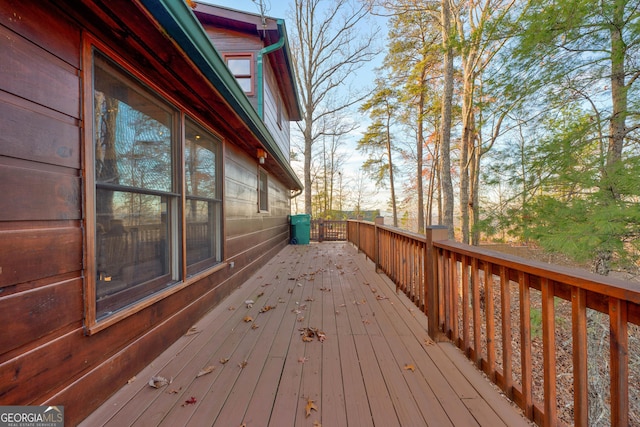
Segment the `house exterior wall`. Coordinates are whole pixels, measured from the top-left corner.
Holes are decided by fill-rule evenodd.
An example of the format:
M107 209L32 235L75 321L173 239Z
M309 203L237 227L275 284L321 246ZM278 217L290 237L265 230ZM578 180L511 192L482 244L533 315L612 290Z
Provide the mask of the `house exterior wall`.
M257 212L257 164L254 153L239 148L244 143L225 122L234 119L233 113L225 113L225 103L206 93L208 85L196 71L188 68L189 61L177 62L173 45L163 52L149 53L148 48L170 45L133 2L117 2L107 6L96 6L89 2L24 0L0 2L0 58L0 194L0 301L0 323L6 327L0 334L0 405L64 405L67 425L75 425L187 330L196 321L271 258L288 242L287 216L290 208L287 188L269 173L269 211ZM83 123L93 118L83 117L83 103L91 102L90 93L82 96L88 64L82 63L85 36L102 40L179 104L188 106L185 112L218 133L223 143L224 172L224 260L222 267L183 281L183 288L96 332L87 334L84 299L87 291L87 268L96 261L86 256L92 238L86 232L88 206L83 191L87 171L83 165L85 151L93 148L83 132ZM113 14L123 21L113 22L99 8L114 7ZM117 28L127 26L134 39ZM198 87L188 91L190 82ZM154 61L165 61L159 67Z
M277 144L288 160L290 157L290 137L289 114L283 105L279 94L280 90L277 85L273 67L268 54L263 56L263 67L264 95L263 99L264 113L263 121L275 139ZM256 88L257 68L256 62L259 51L265 46L259 37L248 35L247 33L217 28L210 25L204 25L205 30L216 49L222 54L252 53L254 61L254 92ZM258 98L257 93L247 97L257 110ZM281 125L278 124L278 110L282 111Z

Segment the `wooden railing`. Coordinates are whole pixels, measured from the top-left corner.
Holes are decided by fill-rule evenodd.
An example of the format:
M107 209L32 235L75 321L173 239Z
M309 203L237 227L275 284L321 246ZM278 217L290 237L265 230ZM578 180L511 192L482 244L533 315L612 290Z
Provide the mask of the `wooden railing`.
M635 379L631 384L636 388L638 367L630 372L629 341L631 328L635 331L640 323L640 287L628 282L534 261L447 240L447 230L442 227L431 227L424 236L373 223L348 221L348 240L361 250L427 315L429 335L435 340L450 339L511 399L522 408L526 416L540 425L549 426L571 424L589 426L589 394L598 394L589 381L588 366L600 355L587 352L589 339L598 330L597 317L604 321L605 334L600 337L608 349L604 370L609 385L604 387L608 394L599 400L608 406L609 423L614 426L634 425L640 415L635 407L630 408L630 375ZM558 401L573 393L572 408L559 408ZM570 378L569 386L558 387L559 378ZM541 377L541 383L533 380Z
M310 239L318 242L329 241L343 241L347 240L347 220L334 220L312 219L310 225Z

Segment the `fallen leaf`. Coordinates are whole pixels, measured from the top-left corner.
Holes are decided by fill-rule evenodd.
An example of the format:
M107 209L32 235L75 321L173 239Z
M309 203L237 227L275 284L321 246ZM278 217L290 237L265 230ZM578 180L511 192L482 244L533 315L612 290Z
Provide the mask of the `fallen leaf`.
M185 334L185 336L188 336L200 333L200 331L195 327L191 327Z
M197 403L197 399L196 398L192 396L182 404L182 406L191 405Z
M324 332L323 332L320 331L316 333L317 336L319 341L322 342L324 342L326 340L326 336Z
M322 287L324 288L320 288L320 290L326 292L330 292L331 290L330 288Z
M136 380L136 376L134 376L128 380L127 383L127 384L131 384L132 383Z
M405 364L404 368L402 369L406 370L410 370L411 372L415 372L415 368L416 369L414 365L412 364Z
M259 298L264 295L264 292L260 292L257 296L257 298Z
M309 417L311 415L311 411L313 410L318 411L318 407L314 404L314 401L309 398L305 407L305 413L306 417Z
M376 294L376 299L379 300L385 300L389 299L388 297L384 296L378 294L377 296Z
M182 389L182 387L177 388L179 389L172 389L166 392L169 394L178 394Z
M252 300L246 300L245 303L247 309L248 307L248 309L253 307L254 301Z
M298 317L297 320L299 322L303 322L305 318L303 317L305 316L300 316L302 317Z
M253 318L252 317L247 315L243 319L243 321L249 323L247 322L252 322L253 320Z
M366 325L370 324L371 322L367 319L363 319L363 323Z
M227 310L231 311L235 310L235 307L233 306L231 306L227 308L229 309Z
M427 338L424 339L424 343L427 347L428 346L435 344L431 339Z
M247 366L248 362L248 361L245 360L245 361L240 362L238 365L241 369Z
M321 423L320 422L316 420L317 421L314 421L313 427L322 427Z
M267 305L266 305L260 309L260 313L263 313L271 310L275 308L275 306Z
M260 326L254 323L251 327L252 330L258 329L259 327Z
M293 292L293 289L291 288L290 288L286 291L290 294L294 293Z
M229 360L229 358L222 358L218 361L222 364L226 364Z
M149 380L148 385L155 388L160 388L165 386L171 383L173 379L169 380L164 377L160 376L154 376Z
M303 336L302 339L303 342L309 342L313 341L313 338L307 336Z
M314 301L314 298L310 297L307 297L305 300L305 301L310 302Z
M298 360L298 362L303 364L310 359L307 357L300 357Z
M371 288L371 291L374 293L378 292L377 291L377 289L373 288Z
M201 370L196 376L196 378L197 378L210 373L214 371L216 366L210 365Z

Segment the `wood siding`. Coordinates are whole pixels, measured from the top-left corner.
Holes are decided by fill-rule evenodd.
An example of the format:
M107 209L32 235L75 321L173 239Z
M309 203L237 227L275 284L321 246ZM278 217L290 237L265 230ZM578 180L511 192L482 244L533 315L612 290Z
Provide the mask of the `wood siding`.
M256 157L233 146L246 146L246 131L234 126L235 115L223 109L225 105L184 59L133 3L120 1L98 6L61 1L23 0L0 2L0 57L0 168L0 324L6 326L0 334L0 405L50 404L64 405L67 425L75 425L180 336L203 315L248 278L288 242L289 190L270 175L269 186L270 212L257 214ZM227 266L202 277L185 288L91 336L85 334L83 295L87 264L95 261L85 258L84 214L82 152L92 147L92 141L82 141L81 57L83 32L105 41L143 73L153 76L154 82L181 105L189 105L189 113L222 135L226 149L226 186L224 194L226 219L225 260L234 262L234 268ZM163 45L163 52L146 50ZM98 7L115 8L108 13ZM193 91L182 90L193 83Z
M264 96L263 100L264 114L263 120L287 159L290 157L290 139L289 114L282 104L282 126L278 126L277 121L278 108L277 104L280 91L277 84L273 68L268 54L263 56ZM258 53L264 46L259 37L249 35L245 33L226 29L217 28L210 25L203 25L206 31L215 47L221 54L236 53L252 53L255 61ZM253 106L257 108L258 96L248 96ZM257 75L254 78L254 91L257 91L256 82ZM257 68L254 63L254 68L257 72Z

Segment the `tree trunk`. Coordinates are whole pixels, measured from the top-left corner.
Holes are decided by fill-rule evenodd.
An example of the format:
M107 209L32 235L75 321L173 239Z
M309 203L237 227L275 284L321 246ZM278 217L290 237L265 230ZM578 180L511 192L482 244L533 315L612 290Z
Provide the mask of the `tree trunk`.
M443 205L443 211L442 224L448 228L448 235L450 239L454 239L454 225L453 221L454 199L451 170L450 148L452 112L453 82L453 50L450 44L451 13L450 9L449 0L442 0L442 5L441 18L444 55L444 88L442 98L441 129L441 149L440 153L441 161L441 182Z
M423 233L425 229L424 210L424 195L422 175L423 175L423 158L424 136L423 125L424 127L424 93L422 87L419 98L418 112L417 133L417 145L416 149L417 163L417 173L416 180L417 178L418 212L418 232ZM424 81L424 70L423 72L422 81Z
M388 160L389 169L390 191L391 201L392 205L393 219L393 226L398 228L398 222L397 207L395 191L392 156L391 145L390 122L391 118L389 114L387 117L386 132L386 149Z

